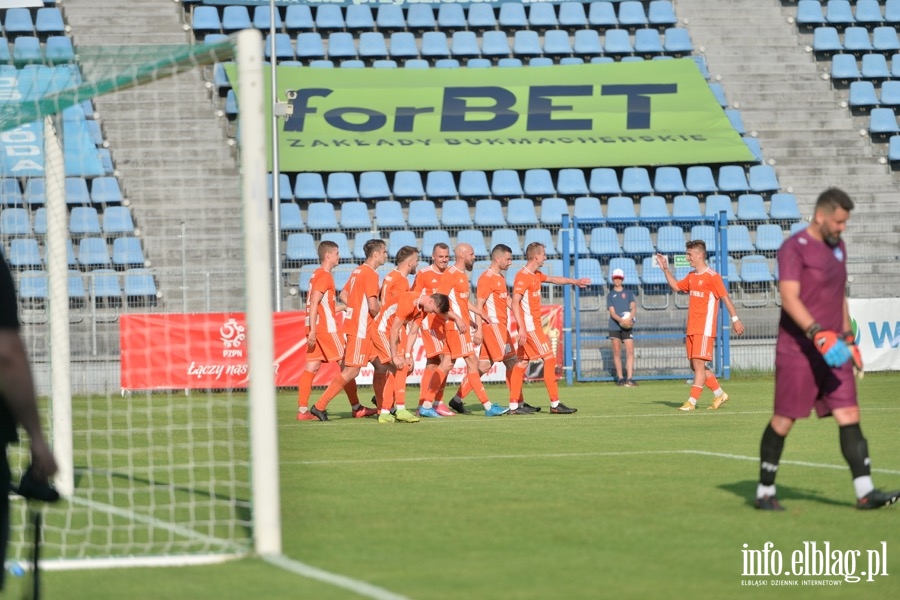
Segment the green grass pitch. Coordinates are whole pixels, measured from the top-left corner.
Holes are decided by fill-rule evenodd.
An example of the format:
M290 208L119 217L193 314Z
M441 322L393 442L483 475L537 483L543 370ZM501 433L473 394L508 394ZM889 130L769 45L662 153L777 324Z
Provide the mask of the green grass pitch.
M579 409L576 415L550 415L542 384L526 387L528 403L545 407L539 415L484 418L470 396L475 414L411 424L379 425L374 419L353 420L343 395L331 403L331 422L294 422L295 392L279 395L282 504L284 554L291 559L414 599L531 599L784 597L789 598L890 598L900 594L900 505L869 513L855 510L850 476L840 452L836 426L832 419L799 421L787 442L777 483L785 513L761 513L750 506L758 475L758 443L771 411L772 378L738 376L722 385L732 398L720 411L705 411L712 395L706 390L697 412L677 412L690 390L684 381L647 382L630 389L603 383L560 388L564 402ZM216 566L45 573L45 598L97 600L106 598L277 599L336 599L361 597L351 591L279 569L255 558ZM900 405L896 399L900 374L869 374L860 385L863 433L868 437L875 484L884 489L900 489ZM887 574L850 584L841 577L745 576L745 550L762 550L767 541L783 556L782 571L790 570L792 554L809 542L841 551L846 566L852 551L860 551L855 573L866 570L867 551L886 547ZM506 405L504 387L490 386L491 399ZM806 580L842 581L839 586L808 586ZM793 580L799 585L783 588L774 584ZM747 581L766 582L766 587L745 586Z

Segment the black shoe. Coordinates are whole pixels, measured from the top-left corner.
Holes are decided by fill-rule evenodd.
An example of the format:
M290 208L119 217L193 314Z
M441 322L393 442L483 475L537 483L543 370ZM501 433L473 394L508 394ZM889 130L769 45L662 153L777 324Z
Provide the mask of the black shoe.
M371 399L371 404L377 408L380 407L379 402L378 404L376 396L372 396Z
M621 387L626 385L626 380L623 378L617 379L616 384L616 385Z
M555 407L551 406L550 410L551 414L571 414L577 412L577 408L570 408L561 403L560 403Z
M625 381L624 385L627 387L636 387L638 384L633 379L629 379Z
M512 415L528 415L533 414L536 412L529 408L524 405L519 405L518 409L510 409L507 414Z
M309 407L309 412L315 416L318 420L323 421L329 421L327 410L320 410L314 405Z
M863 510L876 509L893 504L900 499L900 490L889 492L885 492L875 489L862 498L858 499L856 506L859 509Z
M523 407L533 412L540 412L542 407L538 407L532 406L526 403L522 402L519 407Z
M781 511L785 510L780 504L775 496L764 496L761 498L757 498L754 504L757 509L771 511Z
M471 414L471 411L467 410L462 402L455 399L451 399L448 403L449 407L457 413L460 414Z

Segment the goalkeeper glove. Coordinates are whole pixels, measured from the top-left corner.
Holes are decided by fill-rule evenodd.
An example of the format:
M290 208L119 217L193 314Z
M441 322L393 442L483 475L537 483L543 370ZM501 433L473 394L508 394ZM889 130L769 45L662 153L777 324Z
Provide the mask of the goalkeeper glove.
M837 333L832 331L820 331L814 335L813 340L816 347L823 357L827 365L833 368L840 367L852 358L851 351L843 339L841 339Z
M847 331L842 334L844 342L848 347L851 353L851 359L853 363L854 371L858 378L862 379L864 372L863 363L859 349L855 342L855 337L851 331Z

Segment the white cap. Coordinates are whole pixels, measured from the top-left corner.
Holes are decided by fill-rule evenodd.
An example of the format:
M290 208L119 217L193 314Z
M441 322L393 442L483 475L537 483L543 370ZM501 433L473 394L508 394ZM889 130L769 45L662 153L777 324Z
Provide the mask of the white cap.
M614 269L611 275L612 280L613 279L618 278L625 279L625 274L623 270L619 268L616 269Z

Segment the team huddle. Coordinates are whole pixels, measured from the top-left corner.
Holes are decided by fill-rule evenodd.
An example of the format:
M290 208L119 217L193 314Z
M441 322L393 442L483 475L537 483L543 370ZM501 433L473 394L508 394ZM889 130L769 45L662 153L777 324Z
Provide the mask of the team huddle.
M433 246L431 266L418 271L419 251L406 245L395 255L396 265L380 285L377 270L387 262L386 241L372 238L364 246L365 260L353 273L338 295L331 271L340 261L338 246L327 240L318 245L320 265L311 278L307 298L307 364L299 383L297 420L328 420L327 405L343 390L347 395L355 418L378 415L378 423L410 422L470 413L463 400L473 392L488 416L532 414L542 409L525 403L521 394L528 362L541 360L552 414L570 414L576 412L559 401L555 358L548 338L541 325L541 286L545 283L587 287L591 279L548 276L539 270L547 259L544 245L532 242L526 249L526 265L516 274L511 298L505 275L512 262L512 249L500 243L492 249L490 265L477 282L474 304L470 302L471 286L469 275L476 260L472 245L461 243L454 248L454 264L450 264L450 246L440 243ZM428 361L422 375L417 409L409 410L406 405L406 382L413 366L412 351L419 335ZM505 364L509 401L508 408L490 402L481 378L495 362ZM323 362L340 363L341 370L313 406L308 406L314 377ZM362 406L354 379L366 364L372 363L376 409ZM464 359L467 373L452 398L445 403L444 396L448 375L459 358ZM509 314L516 326L517 337L510 336ZM336 314L343 310L343 324L338 328ZM412 290L407 277L416 274Z

